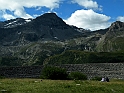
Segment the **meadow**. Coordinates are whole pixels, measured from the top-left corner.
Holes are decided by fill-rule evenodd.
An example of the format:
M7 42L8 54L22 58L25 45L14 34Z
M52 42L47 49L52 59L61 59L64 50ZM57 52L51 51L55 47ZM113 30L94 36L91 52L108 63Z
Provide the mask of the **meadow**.
M102 82L98 81L84 80L86 81L78 80L42 80L41 82L41 79L0 79L0 93L124 93L124 80L120 80L114 79L109 81L111 82Z

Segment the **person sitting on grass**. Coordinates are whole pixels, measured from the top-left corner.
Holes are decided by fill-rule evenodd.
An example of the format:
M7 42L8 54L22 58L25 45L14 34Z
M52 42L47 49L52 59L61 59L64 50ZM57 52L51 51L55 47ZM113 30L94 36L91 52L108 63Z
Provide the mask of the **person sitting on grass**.
M103 77L101 81L101 82L105 82L105 78Z
M109 82L109 78L107 76L106 78L106 82Z
M104 78L104 76L101 81L102 82L109 82L109 78L108 77Z

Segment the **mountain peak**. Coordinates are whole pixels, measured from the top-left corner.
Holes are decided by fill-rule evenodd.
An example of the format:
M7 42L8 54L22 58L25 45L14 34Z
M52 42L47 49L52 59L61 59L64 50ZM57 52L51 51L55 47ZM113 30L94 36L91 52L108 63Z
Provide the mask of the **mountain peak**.
M50 13L46 13L41 16L43 16L48 17L46 16L51 17L49 16L54 17L59 17L55 14L57 13L52 13L54 12Z
M68 25L59 17L54 13L46 13L36 18L35 21L36 23L41 24L45 26L48 26L53 28L56 27L61 27L59 26L64 27Z
M42 15L37 17L36 19L47 18L58 18L58 16L54 13L46 13Z
M117 22L112 23L110 27L109 26L109 31L113 31L117 29L120 30L122 28L124 28L124 23L120 21L115 21Z

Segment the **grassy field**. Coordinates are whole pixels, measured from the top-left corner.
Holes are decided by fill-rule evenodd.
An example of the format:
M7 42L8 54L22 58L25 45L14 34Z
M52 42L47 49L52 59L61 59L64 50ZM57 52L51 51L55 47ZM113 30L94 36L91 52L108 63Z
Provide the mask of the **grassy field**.
M109 82L90 81L89 80L87 81L81 81L65 80L42 80L42 81L39 79L0 79L0 93L124 93L124 80L112 80Z

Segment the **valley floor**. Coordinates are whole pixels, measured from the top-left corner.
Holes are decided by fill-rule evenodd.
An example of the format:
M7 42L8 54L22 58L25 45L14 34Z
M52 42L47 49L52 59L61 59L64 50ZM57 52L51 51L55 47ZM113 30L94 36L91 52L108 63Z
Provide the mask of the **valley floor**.
M89 80L85 81L81 81L65 80L42 80L41 82L41 79L0 79L0 93L124 93L124 80L118 80L116 79L110 80L110 82L91 81Z

